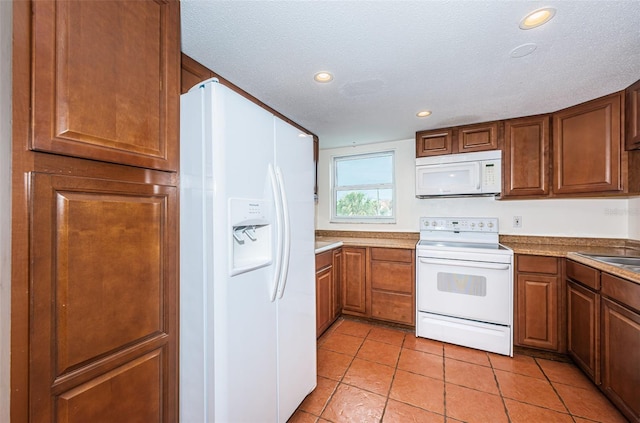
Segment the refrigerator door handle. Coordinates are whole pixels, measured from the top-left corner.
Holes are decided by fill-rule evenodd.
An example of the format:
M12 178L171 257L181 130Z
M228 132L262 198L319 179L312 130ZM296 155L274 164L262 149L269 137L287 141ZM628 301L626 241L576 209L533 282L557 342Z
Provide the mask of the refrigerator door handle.
M278 166L275 173L280 191L280 199L282 203L281 208L282 206L283 236L282 267L280 273L280 279L278 283L278 298L281 299L283 297L286 285L290 257L291 237L291 233L289 211L284 180L280 167Z
M271 163L269 163L268 170L274 198L276 219L276 249L273 278L270 291L270 301L273 302L275 301L281 276L283 252L283 218L282 203L278 181L273 167Z

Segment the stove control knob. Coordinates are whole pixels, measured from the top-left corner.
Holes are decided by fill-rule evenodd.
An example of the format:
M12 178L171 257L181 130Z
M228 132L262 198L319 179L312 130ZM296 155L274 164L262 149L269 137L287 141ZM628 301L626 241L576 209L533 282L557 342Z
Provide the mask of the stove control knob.
M485 223L481 222L477 225L481 228L485 227L484 226L484 224Z
M475 223L471 223L471 227L474 228L476 226Z
M489 222L488 225L489 228L493 228L493 226L494 226L492 222Z
M429 222L428 221L424 221L423 223L425 227L428 227L429 226Z
M434 221L430 224L435 227L437 225L436 221Z

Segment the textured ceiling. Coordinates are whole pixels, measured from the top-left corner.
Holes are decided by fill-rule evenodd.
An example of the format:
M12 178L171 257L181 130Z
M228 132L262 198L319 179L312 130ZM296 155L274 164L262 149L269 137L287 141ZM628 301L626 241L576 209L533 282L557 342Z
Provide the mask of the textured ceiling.
M182 0L182 51L317 135L322 148L413 138L418 130L443 127L551 112L625 88L640 78L640 1L226 1ZM519 28L519 21L529 12L545 5L557 8L556 16L544 26L526 31ZM531 55L513 59L509 54L515 47L533 42L537 46ZM320 70L333 72L334 81L319 85L311 78ZM433 110L431 117L419 118L414 115L421 109Z

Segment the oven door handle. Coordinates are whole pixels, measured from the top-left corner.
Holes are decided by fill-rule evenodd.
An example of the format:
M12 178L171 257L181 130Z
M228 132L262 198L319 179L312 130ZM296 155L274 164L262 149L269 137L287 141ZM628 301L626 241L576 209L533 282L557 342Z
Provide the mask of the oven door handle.
M423 258L419 258L420 263L426 264L443 265L458 266L476 268L484 269L503 270L507 270L512 266L507 263L493 263L485 262L469 261L457 260L439 259Z

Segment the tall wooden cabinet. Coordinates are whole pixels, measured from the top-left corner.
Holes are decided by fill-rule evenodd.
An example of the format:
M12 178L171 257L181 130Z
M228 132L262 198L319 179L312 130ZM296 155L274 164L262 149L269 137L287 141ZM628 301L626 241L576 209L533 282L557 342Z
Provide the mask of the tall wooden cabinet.
M50 422L126 421L177 422L178 370L178 199L180 58L179 3L173 0L100 2L46 1L14 2L12 204L12 308L11 421Z

